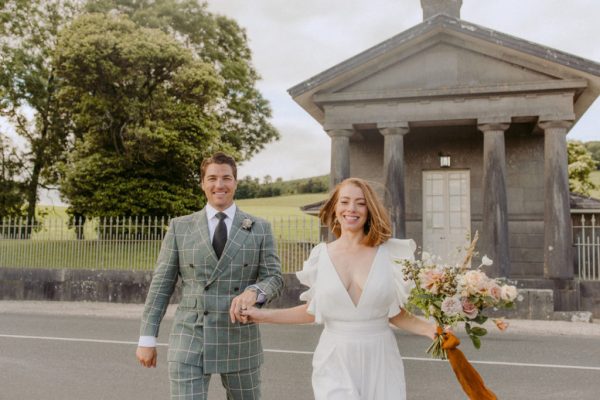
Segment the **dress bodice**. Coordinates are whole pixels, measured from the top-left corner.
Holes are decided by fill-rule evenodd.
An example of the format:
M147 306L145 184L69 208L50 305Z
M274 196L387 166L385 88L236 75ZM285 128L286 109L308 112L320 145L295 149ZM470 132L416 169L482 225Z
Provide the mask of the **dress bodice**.
M300 299L308 302L308 312L315 316L315 321L319 323L330 321L360 321L373 320L392 317L399 313L410 292L410 285L404 278L401 265L398 261L412 257L416 246L412 240L390 239L378 248L358 303L355 305L343 284L331 260L325 243L318 244L312 251L302 270L296 273L301 283L310 288L300 295Z

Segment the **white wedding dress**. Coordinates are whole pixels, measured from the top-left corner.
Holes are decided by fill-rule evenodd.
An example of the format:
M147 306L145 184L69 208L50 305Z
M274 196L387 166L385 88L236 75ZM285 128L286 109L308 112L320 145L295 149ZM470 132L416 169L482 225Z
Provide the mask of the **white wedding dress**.
M403 279L402 266L393 260L412 258L416 246L412 240L391 239L379 246L361 296L356 307L341 281L329 256L326 243L320 243L312 251L302 270L296 273L300 282L310 289L300 295L300 299L308 302L308 312L315 316L315 322L324 324L324 329L314 354L312 384L316 400L406 400L406 389L403 365L394 335L387 319L398 314L410 291L410 285Z

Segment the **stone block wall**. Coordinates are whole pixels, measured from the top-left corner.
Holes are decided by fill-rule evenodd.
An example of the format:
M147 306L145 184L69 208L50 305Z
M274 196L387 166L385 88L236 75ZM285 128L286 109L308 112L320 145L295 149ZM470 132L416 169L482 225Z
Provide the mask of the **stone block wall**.
M29 270L5 268L0 268L0 300L84 301L124 303L144 303L152 275L150 271L110 271L33 269ZM518 289L522 299L514 310L500 310L493 315L511 318L538 319L570 319L574 314L555 312L553 306L553 290L544 287L546 282L538 280L539 288ZM301 285L294 274L284 274L284 290L282 295L266 306L272 308L292 307L302 303L299 299L300 293L307 289ZM600 318L600 281L580 282L581 290L580 310L591 311L595 318ZM171 299L171 303L178 303L181 297L179 285Z

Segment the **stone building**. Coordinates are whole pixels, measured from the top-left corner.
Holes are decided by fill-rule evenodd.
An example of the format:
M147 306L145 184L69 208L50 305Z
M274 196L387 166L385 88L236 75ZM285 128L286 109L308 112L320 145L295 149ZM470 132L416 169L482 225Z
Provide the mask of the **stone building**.
M390 210L396 237L411 237L426 250L443 255L465 242L466 235L477 230L481 234L479 250L495 260L491 274L511 277L530 287L548 287L554 290L555 307L561 311L580 308L580 282L574 274L566 147L566 137L571 127L588 109L600 93L600 64L461 20L460 16L461 0L422 0L423 22L291 88L289 92L293 99L321 124L331 139L331 185L351 176L365 178L374 184ZM600 289L594 286L597 306L600 313Z

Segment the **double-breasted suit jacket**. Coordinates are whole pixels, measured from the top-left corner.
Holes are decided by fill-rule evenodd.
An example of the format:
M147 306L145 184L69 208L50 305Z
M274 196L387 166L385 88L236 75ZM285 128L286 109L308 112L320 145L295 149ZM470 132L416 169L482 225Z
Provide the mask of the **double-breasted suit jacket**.
M229 313L232 299L244 291L247 286L255 284L265 293L268 302L280 293L283 285L280 264L270 226L268 222L245 213L237 208L222 256L218 260L211 243L205 209L193 214L172 219L162 245L145 305L140 332L142 336L158 336L159 327L178 279L182 280L182 298L176 312L169 340L168 360L203 367L204 374L236 372L258 367L263 361L262 348L258 326L254 324L231 323Z

